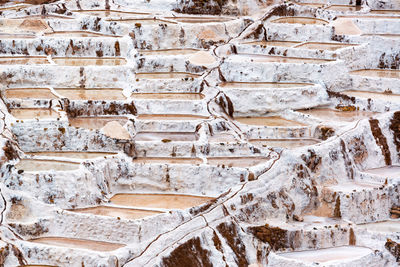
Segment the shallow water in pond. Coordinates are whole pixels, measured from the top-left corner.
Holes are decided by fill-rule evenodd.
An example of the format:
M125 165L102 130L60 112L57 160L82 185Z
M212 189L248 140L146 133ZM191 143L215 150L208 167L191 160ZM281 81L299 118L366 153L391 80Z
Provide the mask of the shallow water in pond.
M153 73L136 73L136 78L139 79L192 79L200 77L200 75L190 73L172 72L155 72Z
M297 2L293 2L298 5L309 6L317 8L320 7L322 7L327 4L323 3L309 3Z
M306 125L296 121L288 120L278 116L272 116L268 117L236 117L235 120L241 123L250 125L265 126L274 126L291 127L302 126L306 126Z
M400 10L371 10L370 13L373 14L389 14L400 15Z
M291 149L289 148L294 148L312 145L316 144L320 142L320 140L314 139L251 139L250 142L251 143L258 146L275 147L279 147L286 148Z
M384 38L388 38L395 39L400 38L400 34L362 34L362 36L375 36Z
M116 194L110 199L112 204L124 206L130 206L151 208L174 209L184 209L200 205L204 203L213 199L212 197L198 196L183 195L175 194Z
M15 166L18 170L22 170L30 172L39 171L48 171L52 170L57 171L68 171L75 170L79 169L80 164L78 163L61 161L51 160L45 160L25 159L21 159Z
M140 99L160 99L179 100L200 100L204 98L204 94L194 93L134 93L130 96L133 98Z
M373 189L377 189L383 185L384 184L379 183L363 182L343 182L339 184L326 187L327 188L332 191L335 192L351 193L357 191L368 191Z
M190 17L188 16L186 17L166 17L166 19L169 19L184 23L208 23L225 22L229 21L235 19L233 18L223 17L213 16L215 17L205 16L204 17L200 16L196 17L194 16Z
M139 28L142 26L152 25L167 24L177 24L174 22L167 21L156 19L150 18L148 19L108 19L107 21L122 23L131 25L137 27L135 28Z
M21 109L11 109L11 115L12 115L17 119L23 120L24 119L33 119L37 118L40 119L59 118L59 113L51 109L41 108L25 108Z
M280 256L288 258L302 261L307 262L314 262L323 263L331 261L344 260L356 259L368 255L374 252L370 249L365 247L349 246L343 246L339 247L335 247L323 249L310 250L306 251L291 252L287 253L278 253Z
M83 152L63 151L55 151L57 152L51 151L45 151L41 152L28 152L25 154L33 156L50 157L59 157L75 159L92 159L96 158L109 156L113 155L117 155L117 153L107 152Z
M243 89L250 88L248 89L259 88L293 88L298 87L309 86L313 84L305 83L294 83L274 82L223 82L218 85L219 87L226 88L239 88Z
M69 211L80 213L99 215L125 219L138 219L162 213L162 212L157 211L143 210L137 209L121 208L105 206L98 206L100 207L96 207L77 209L71 210Z
M325 108L320 108L322 109L299 110L298 111L304 114L307 114L320 119L328 121L338 121L351 122L365 118L368 118L372 116L377 114L377 113L366 111L341 111L333 109Z
M212 165L218 166L233 167L237 167L244 168L254 166L263 163L267 162L268 159L264 157L209 157L211 158L207 158L207 164Z
M154 157L138 157L133 160L133 163L148 164L152 163L157 164L193 164L197 165L203 163L203 160L199 158L178 158Z
M196 141L197 139L195 133L189 132L138 132L135 137L135 141L161 141L166 143L172 141Z
M316 18L304 17L283 17L270 21L273 23L280 23L299 24L303 24L322 25L327 25L328 23L327 21L320 19Z
M95 65L100 66L104 65L111 66L125 65L127 61L123 58L89 58L78 57L74 58L72 57L68 58L64 57L59 57L57 58L53 58L53 60L57 65L70 66L84 66Z
M364 229L375 232L395 233L399 233L400 231L400 220L388 220L390 221L377 222L373 223L369 223L365 224L357 225L357 228Z
M99 17L117 17L123 19L134 17L140 15L146 15L151 13L143 12L129 12L125 11L107 10L75 10L77 11L72 11L74 12L86 15L89 15Z
M73 37L119 37L121 36L107 35L98 33L82 31L57 31L55 32L46 33L43 35L47 36L56 37L64 37L68 38Z
M229 57L237 60L241 60L255 62L276 63L291 63L296 64L300 63L317 64L322 64L330 62L333 62L334 60L323 59L305 58L290 57L278 56L271 56L252 54L240 54L236 55L233 55Z
M0 33L0 39L29 39L37 37L35 36L37 35L31 34L18 34Z
M348 12L353 12L361 10L361 6L357 6L343 5L332 5L329 7L325 9L330 10L339 11Z
M50 89L46 88L14 88L12 89L6 89L5 93L5 97L7 98L26 99L57 99L58 97L53 94Z
M55 91L62 96L72 100L126 100L126 98L123 94L121 89L106 89L108 88L101 89L97 89L89 88L85 89L75 88L59 88L55 89Z
M313 49L320 50L324 50L335 51L339 49L356 46L357 45L352 44L334 43L329 43L313 42L309 42L307 43L301 44L295 47L298 48Z
M32 65L49 64L49 61L44 57L0 57L0 65Z
M290 47L291 47L295 45L300 43L301 42L293 41L256 41L252 42L247 42L243 44L253 45L270 46Z
M192 115L170 114L141 114L137 116L137 119L144 120L179 120L177 121L184 120L204 120L208 118L209 117L204 116Z
M69 123L74 127L78 127L88 129L96 130L103 128L106 124L110 122L115 121L119 122L122 126L126 123L128 119L125 117L114 116L116 117L83 117L69 118Z
M366 98L374 100L380 100L392 102L400 102L400 96L399 94L395 94L381 93L375 92L357 91L353 91L349 90L351 91L342 91L341 93L346 95L351 96L362 98Z
M82 239L71 238L59 237L41 237L43 238L32 239L28 241L30 242L37 243L56 246L66 247L70 248L85 249L104 252L112 251L125 246L126 245L114 243L101 241L97 241Z
M400 79L400 70L376 69L364 69L366 70L361 70L351 71L350 74L353 75L358 75L370 77L387 78L393 78Z
M393 14L392 16L376 15L371 15L365 14L367 15L342 15L337 17L341 19L343 18L350 19L357 19L361 20L366 19L366 20L377 19L400 19L399 14Z
M138 53L142 55L157 55L161 56L174 55L187 55L194 54L202 50L192 49L166 49L164 50L140 50Z
M377 175L388 178L400 178L400 166L386 166L384 167L376 168L364 170L363 172L372 174Z

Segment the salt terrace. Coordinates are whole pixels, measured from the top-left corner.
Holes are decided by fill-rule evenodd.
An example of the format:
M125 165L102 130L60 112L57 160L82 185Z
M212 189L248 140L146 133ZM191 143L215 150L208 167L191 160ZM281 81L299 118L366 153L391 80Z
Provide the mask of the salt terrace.
M0 266L207 266L363 266L400 266L400 2L396 0L294 0L290 1L210 0L36 0L0 1Z

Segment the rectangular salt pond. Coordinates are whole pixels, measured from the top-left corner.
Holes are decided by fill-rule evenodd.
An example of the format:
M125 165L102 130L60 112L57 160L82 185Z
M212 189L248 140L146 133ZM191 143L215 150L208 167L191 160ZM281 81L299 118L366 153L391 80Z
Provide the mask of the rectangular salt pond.
M264 41L260 41L246 42L242 44L252 45L269 46L287 47L292 47L295 45L301 43L297 41L266 41L262 40Z
M38 243L47 245L64 247L71 248L81 249L85 249L104 252L111 251L126 246L122 244L100 241L89 240L83 239L72 238L60 237L41 237L43 238L30 239L29 242Z
M207 158L207 164L216 166L235 167L244 168L254 166L268 161L268 158L262 157L209 157L211 158Z
M11 115L12 115L17 119L21 120L30 119L36 119L34 118L41 119L56 119L60 117L60 116L58 112L52 109L40 108L24 108L20 109L11 109Z
M251 125L261 126L280 127L293 127L306 126L306 125L299 122L288 120L278 116L271 116L269 117L236 117L235 120L241 123Z
M6 98L19 99L57 99L58 97L53 94L50 89L46 88L13 88L11 89L6 89L5 92L5 96Z
M80 213L97 215L126 219L138 219L162 213L163 212L158 211L144 210L136 209L122 208L106 206L97 206L99 207L94 207L78 209L71 210L69 211Z
M183 23L211 23L226 22L235 19L235 18L224 17L218 16L187 16L183 17L166 17L166 19L168 19L176 21Z
M141 55L152 56L169 56L173 55L174 56L185 55L189 55L194 54L202 50L194 49L164 49L162 50L139 50L139 54Z
M143 12L133 12L127 11L107 10L77 10L75 11L71 11L77 13L87 15L99 17L117 17L121 19L135 17L139 15L147 15L151 13Z
M74 159L91 159L109 156L116 155L117 155L117 153L107 152L85 152L65 151L43 151L41 152L26 152L27 155L35 156L48 157L58 157Z
M326 263L332 261L347 260L360 258L374 252L370 249L365 247L351 246L342 246L340 247L335 247L323 249L310 250L306 251L291 252L287 253L279 253L278 255L286 258L293 259L301 261L310 263L314 262L321 263Z
M84 117L68 118L70 125L74 127L84 128L85 129L98 130L102 128L108 123L114 121L120 122L121 126L124 126L128 119L126 117L114 116L116 117L111 117L107 116L109 117Z
M161 141L166 143L172 141L196 141L197 139L196 134L193 132L138 132L135 137L135 141Z
M139 114L137 117L137 119L142 120L152 120L150 121L157 120L155 121L162 120L160 121L167 120L173 120L177 121L190 120L204 120L208 118L209 117L204 116L192 115L170 114Z
M23 170L27 172L46 171L70 171L79 169L80 165L79 163L70 162L53 160L46 160L26 159L22 159L14 166L19 170Z
M372 117L372 116L377 114L377 113L366 111L342 111L333 109L325 108L317 108L319 109L301 110L297 110L298 112L316 117L322 120L329 121L336 121L351 122L366 118Z
M134 93L130 96L133 98L140 99L155 99L160 100L164 99L175 100L200 100L204 98L204 95L199 93Z
M200 77L201 75L189 73L177 72L155 72L151 73L136 73L136 78L140 80L141 79L192 79Z
M316 18L306 17L282 17L271 21L273 23L283 23L294 24L313 25L325 25L329 24L329 22L325 20Z
M369 77L386 78L391 78L400 79L400 70L379 69L378 69L364 69L366 70L361 70L351 71L350 74L353 75L357 75Z
M237 88L244 89L248 88L251 89L255 89L255 88L259 89L266 88L264 89L277 88L295 88L299 87L310 86L314 84L306 83L295 83L275 82L223 82L218 85L219 87L224 88Z
M203 160L199 158L178 158L154 157L138 157L134 159L133 158L133 163L144 164L185 164L198 165L203 163Z
M0 57L0 65L37 65L50 64L46 57L25 56L14 56L12 57Z
M313 145L319 143L320 141L321 140L313 139L251 139L250 142L251 143L258 146L275 147L277 147L288 148L288 149L300 147Z
M122 58L109 58L103 57L99 58L81 57L55 57L51 59L58 65L69 66L88 66L92 65L103 66L114 66L125 65L126 63L126 59Z
M63 37L67 38L74 37L120 37L122 36L110 35L102 34L93 32L85 31L58 31L54 32L44 33L45 36L56 37Z
M384 166L384 167L369 169L363 171L363 172L376 175L383 177L390 178L400 178L400 166Z
M107 21L121 23L132 25L138 28L139 28L143 26L153 25L166 24L176 24L176 22L167 21L158 19L148 18L143 18L141 19L107 19Z
M359 91L343 91L340 93L347 95L351 97L365 98L375 100L381 100L391 102L400 102L400 95L396 94L384 93L373 92Z
M83 89L79 88L55 88L55 91L59 94L71 100L127 100L123 93L122 89L110 88L87 88Z
M379 222L363 224L357 225L357 228L361 229L365 229L369 231L377 232L392 233L400 233L400 220L389 220L387 221Z
M175 194L116 194L110 199L112 204L124 206L130 206L151 208L168 209L184 209L200 205L215 198L210 197L185 195Z
M330 10L339 11L348 12L353 12L361 10L361 6L342 5L332 5L329 7L325 9Z
M297 48L314 49L319 50L323 50L336 51L336 50L344 48L358 46L354 44L335 43L331 43L313 42L309 42L295 46Z
M335 61L334 60L328 59L306 58L291 57L279 56L270 56L258 54L238 54L236 55L232 55L228 58L231 58L236 60L256 62L263 63L282 63L301 64L305 63L312 64L323 64L331 62Z

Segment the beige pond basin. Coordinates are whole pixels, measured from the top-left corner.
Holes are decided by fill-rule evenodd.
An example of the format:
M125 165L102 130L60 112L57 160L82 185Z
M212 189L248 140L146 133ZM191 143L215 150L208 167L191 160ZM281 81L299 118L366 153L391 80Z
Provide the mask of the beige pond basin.
M368 255L374 252L370 249L365 247L351 246L342 246L340 247L334 247L330 248L313 250L303 251L284 253L278 253L278 255L287 258L301 261L311 263L315 262L320 263L327 263L333 261L339 261L357 259Z
M111 17L117 17L121 19L134 17L138 15L146 15L151 13L141 12L130 12L126 11L108 10L75 10L77 11L72 11L74 12L86 15L94 16L99 17L106 17L104 18Z
M369 169L363 171L363 172L371 174L376 175L387 178L400 178L400 166L384 166L384 167Z
M22 159L14 166L19 170L23 170L27 172L46 171L70 171L79 169L80 164L78 163L61 161L53 160L49 160L27 159Z
M321 140L313 139L251 139L250 142L251 143L258 146L269 147L275 147L288 148L288 149L300 147L313 145L319 143L320 141Z
M141 79L187 79L185 80L190 79L192 80L201 76L196 74L179 72L155 72L153 73L136 73L136 78L140 80Z
M19 34L22 33L37 33L45 31L49 29L50 29L45 20L39 18L35 18L29 17L30 18L22 19L0 19L0 32L3 33Z
M49 64L49 62L46 57L23 56L22 56L16 56L12 57L0 57L0 65L38 65Z
M137 119L142 120L149 120L153 121L153 120L157 121L162 120L160 121L169 120L177 121L196 120L204 120L208 118L209 117L204 116L192 115L170 114L141 114L137 116Z
M212 23L225 22L235 19L233 18L217 16L211 16L213 17L207 16L190 16L192 17L187 16L185 17L166 17L166 19L174 20L183 23Z
M162 213L163 212L157 211L146 210L136 209L123 208L104 206L100 206L98 207L94 207L78 209L71 210L69 210L73 212L89 214L105 216L117 218L128 219L138 219Z
M400 15L400 10L371 10L370 13L373 14L389 14Z
M172 141L176 142L177 141L196 141L197 139L196 134L193 132L138 132L135 137L135 141L162 141L163 143L167 143Z
M237 142L238 140L231 134L222 132L220 133L215 133L212 135L208 136L208 142L211 143L222 143L233 142Z
M321 50L336 51L336 50L344 48L358 46L354 44L335 43L331 43L313 42L306 42L308 43L301 44L295 47L298 48L312 49Z
M342 93L352 97L365 98L375 100L381 100L391 102L400 102L400 95L398 94L382 93L374 92L358 91L354 91L351 90L347 91L340 92Z
M267 162L269 160L265 157L209 157L211 158L207 158L207 164L217 166L231 167L235 167L244 168L254 166L263 163Z
M5 92L5 98L22 99L57 99L58 97L53 94L50 89L46 88L15 88L11 89L6 89Z
M358 26L354 23L352 18L347 18L349 17L343 18L342 17L333 21L333 25L335 29L335 33L339 35L358 35L362 34L362 32Z
M88 58L80 57L75 57L77 58L69 57L56 57L52 59L57 65L70 66L87 66L91 65L104 66L112 66L125 65L126 63L126 59L122 58L108 58L104 57L100 58L94 58L86 57Z
M378 69L364 69L366 70L361 70L351 71L350 74L353 75L357 75L369 77L386 78L391 78L400 79L400 70L379 69Z
M133 160L133 163L144 164L183 164L198 165L203 163L203 160L199 158L177 158L157 157L138 157Z
M31 156L50 157L60 158L60 157L64 158L77 159L91 159L110 156L115 155L117 155L117 153L107 152L86 152L66 151L43 151L41 152L27 152L26 154Z
M31 34L12 34L4 33L0 33L0 39L29 39L37 37L35 36L37 35Z
M325 108L318 108L320 109L301 110L297 110L302 113L313 116L325 121L336 121L351 122L362 119L372 117L372 116L377 114L377 113L366 111L342 111L333 109Z
M399 14L394 14L392 15L386 15L388 16L380 15L342 15L337 17L341 19L343 18L350 19L366 20L385 19L398 19L400 18Z
M25 108L21 109L11 109L11 115L12 115L17 119L23 120L26 119L36 119L34 118L41 119L55 119L60 117L58 112L54 110L50 109L42 108Z
M313 25L325 25L329 24L329 22L325 20L316 18L304 17L283 17L270 21L273 23L283 23L294 24Z
M98 130L102 128L108 123L114 121L116 121L121 124L121 126L125 125L128 119L126 117L114 116L112 117L83 117L69 118L69 122L71 126L76 127L87 129L96 130Z
M79 88L56 88L55 91L62 96L67 98L71 100L127 100L123 93L122 89L114 88L87 88L83 89Z
M174 194L116 194L110 199L112 204L124 206L144 207L149 208L172 209L184 209L200 205L204 203L215 198L210 197Z
M376 189L382 186L383 185L379 183L359 182L345 182L338 184L327 187L325 187L331 191L336 192L351 193L357 191L367 191L371 190Z
M58 31L54 32L44 33L45 36L56 37L63 37L67 38L76 37L121 37L119 36L111 35L107 35L93 32L83 31Z
M32 239L28 242L38 243L53 246L65 247L69 248L80 249L86 249L95 251L99 251L103 252L112 251L125 246L125 245L121 244L101 241L88 240L84 239L69 238L63 237L41 237L43 238Z
M259 89L266 88L264 89L277 88L294 88L308 86L312 85L313 84L305 83L295 83L275 82L224 82L217 85L222 88L226 88L255 89Z
M170 56L185 55L189 55L194 54L202 50L194 49L164 49L162 50L141 50L140 49L139 54L147 56Z
M369 231L377 232L394 233L399 233L400 231L400 220L390 220L388 221L387 221L371 223L357 225L357 228L361 229L365 229Z
M298 2L294 2L295 4L304 6L308 6L316 8L318 8L322 7L326 5L325 3L308 3Z
M200 100L204 98L204 95L199 93L133 93L130 97L137 99L151 99L164 100L162 99L169 100Z
M361 6L342 5L332 5L329 7L325 9L330 10L337 11L348 12L353 12L361 10Z
M305 63L310 64L324 64L329 62L333 62L335 60L326 59L304 58L293 57L277 56L272 56L253 54L239 54L237 55L232 55L231 58L247 61L250 60L251 62L270 63L282 63L303 64Z
M376 36L384 38L395 39L400 38L400 34L362 34L362 36Z
M295 45L300 43L301 42L293 41L256 41L252 42L247 42L243 44L253 45L268 46L288 47L291 47Z
M260 126L279 127L293 127L306 126L306 125L296 121L288 120L278 116L271 116L267 117L236 117L235 120L243 124Z
M150 18L143 18L139 19L107 19L107 21L122 23L132 25L136 27L137 28L139 28L143 26L153 25L166 24L176 24L176 22L167 21L158 19Z

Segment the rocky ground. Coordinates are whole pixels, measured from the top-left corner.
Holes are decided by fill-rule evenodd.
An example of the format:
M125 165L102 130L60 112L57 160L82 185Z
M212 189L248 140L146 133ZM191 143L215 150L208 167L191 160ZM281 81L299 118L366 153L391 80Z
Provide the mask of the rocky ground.
M34 1L20 2L0 1L0 174L0 266L325 266L399 266L400 257L400 2L371 0L314 2L179 0Z

